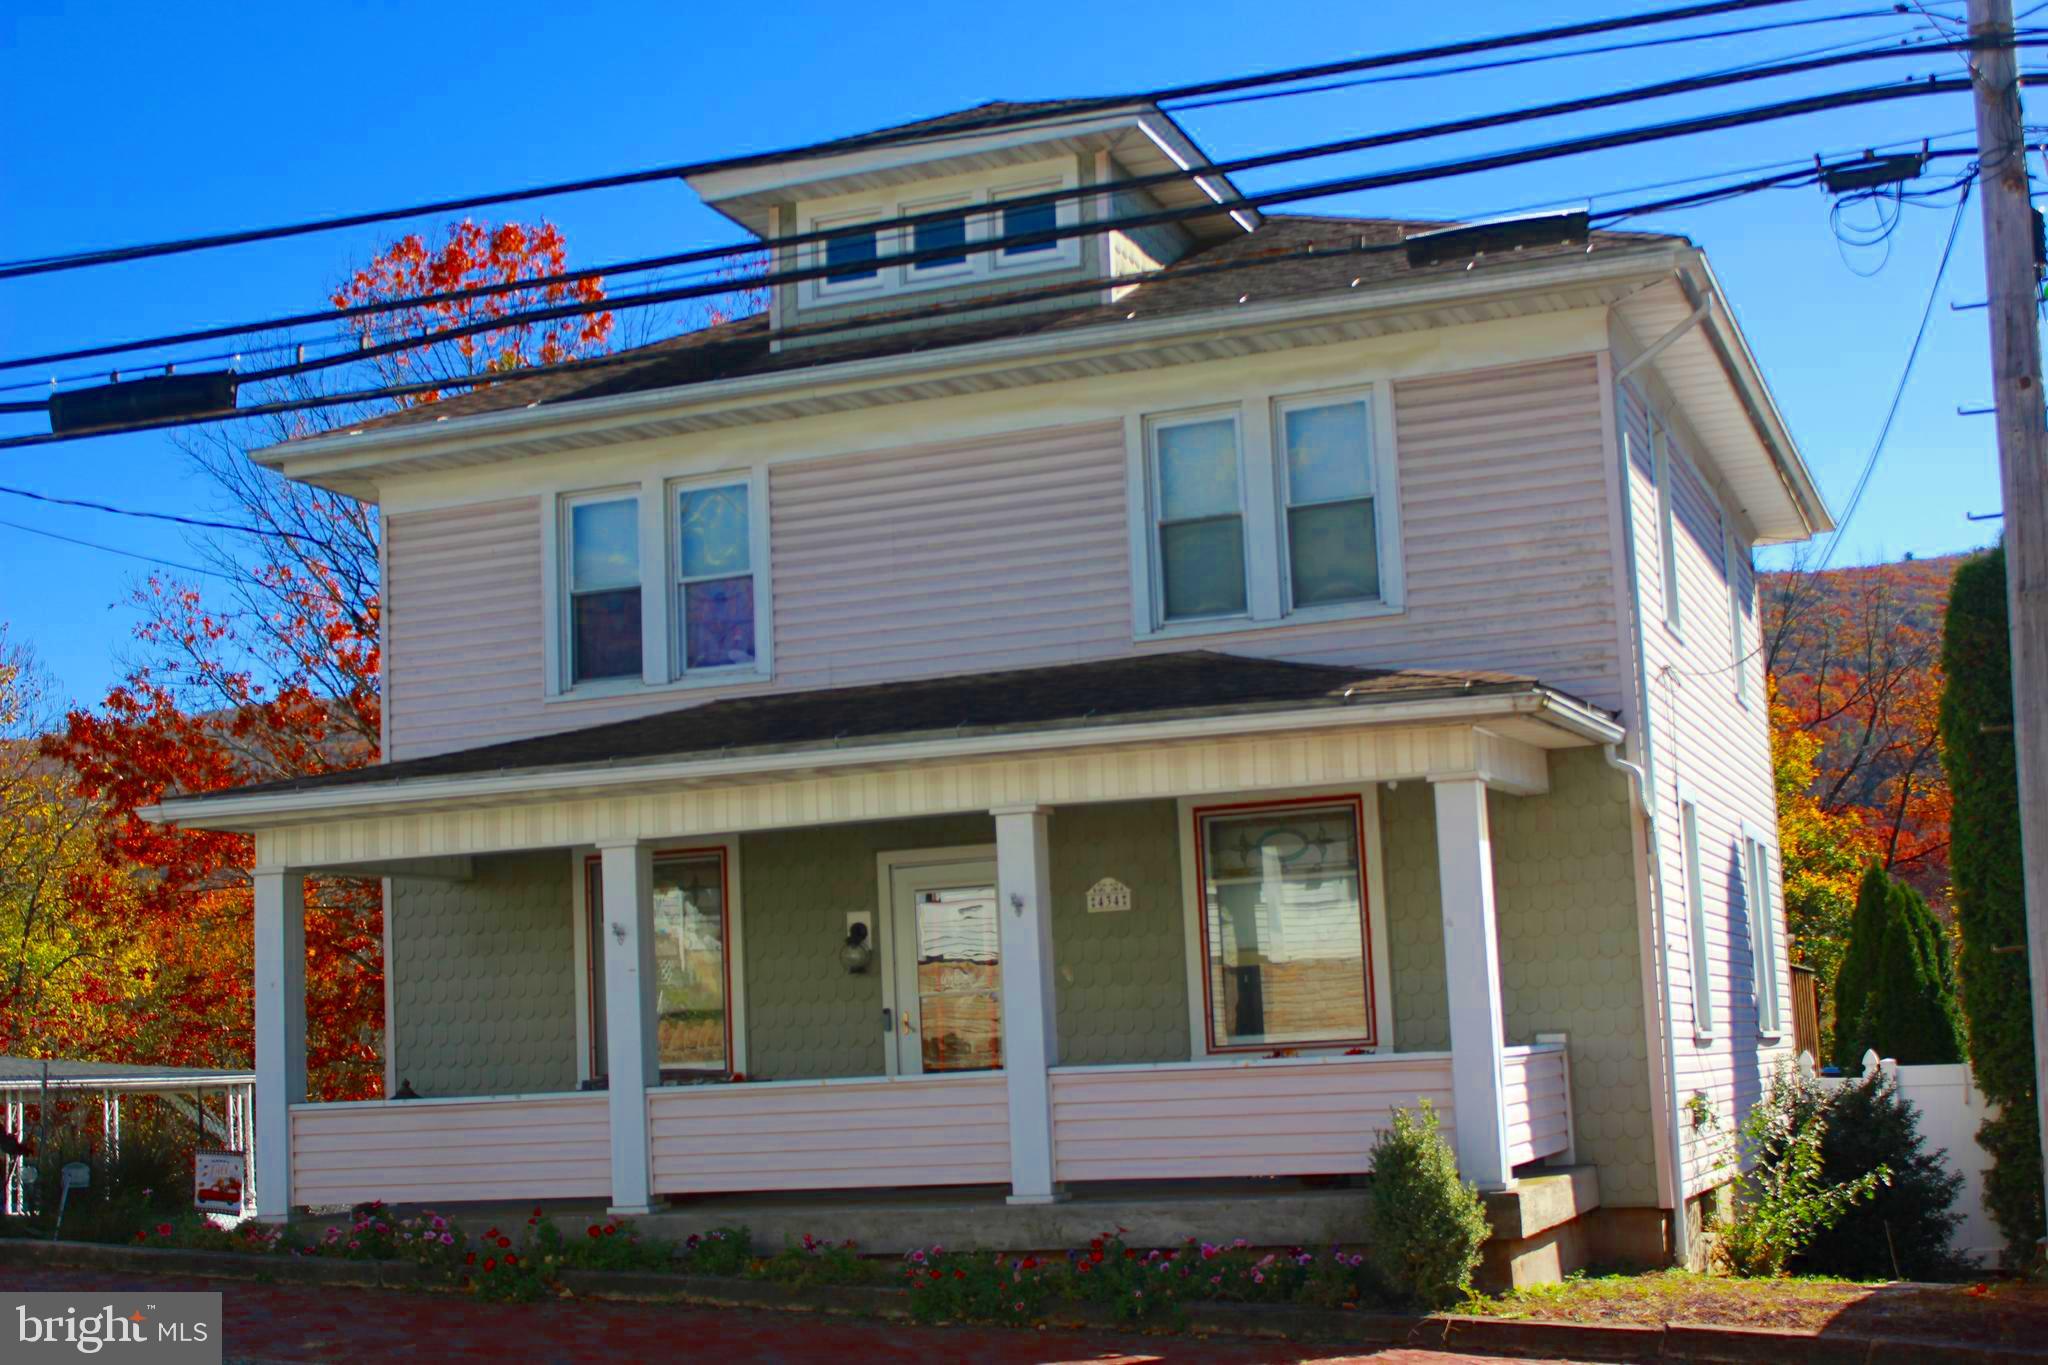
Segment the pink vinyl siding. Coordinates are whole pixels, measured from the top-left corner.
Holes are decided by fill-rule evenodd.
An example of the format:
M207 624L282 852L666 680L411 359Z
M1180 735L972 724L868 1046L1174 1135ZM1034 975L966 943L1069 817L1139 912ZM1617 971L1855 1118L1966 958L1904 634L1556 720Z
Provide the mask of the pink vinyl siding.
M1507 1117L1509 1162L1511 1167L1567 1152L1572 1145L1568 1058L1564 1048L1555 1045L1508 1048L1504 1068L1504 1105Z
M1596 362L1588 357L1403 382L1394 386L1407 609L1399 615L1140 642L1133 639L1122 424L1058 425L1026 432L771 466L769 488L776 691L1104 658L1147 650L1194 647L1357 666L1497 669L1527 673L1608 708L1622 704L1608 502L1603 493L1601 407ZM386 671L391 759L411 757L667 710L763 686L545 703L542 506L524 498L394 514L387 521Z
M1367 1170L1374 1135L1391 1122L1392 1110L1431 1100L1449 1138L1454 1140L1450 1058L1444 1053L1330 1059L1210 1061L1134 1067L1055 1068L1051 1074L1055 1176L1059 1181L1358 1173Z
M292 1107L290 1141L293 1203L310 1205L340 1205L380 1199L390 1203L609 1197L611 1190L610 1139L605 1095L595 1093L498 1099L381 1101Z
M664 1088L648 1093L653 1192L657 1194L701 1192L1009 1183L1011 1177L1006 1082L1001 1072L945 1076L778 1082Z
M1790 1001L1781 877L1775 849L1776 823L1754 574L1747 571L1748 545L1737 543L1738 586L1745 603L1742 656L1735 653L1723 532L1740 533L1731 514L1709 491L1682 429L1668 433L1678 579L1665 583L1647 403L1633 385L1626 385L1619 418L1630 448L1630 491L1639 571L1643 577L1644 648L1650 680L1650 724L1656 747L1657 811L1677 1040L1679 1101L1704 1093L1717 1115L1715 1127L1686 1131L1687 1191L1710 1187L1732 1174L1730 1136L1775 1059L1790 1056L1789 1022L1780 1038L1758 1034L1750 922L1741 865L1744 825L1763 832L1771 847L1769 879L1780 1001ZM1701 888L1705 911L1707 980L1696 982L1679 799L1680 788L1698 807ZM1711 1036L1696 1031L1695 1001L1701 989L1713 992ZM1666 626L1667 593L1680 593L1680 633ZM1738 701L1736 668L1747 675Z

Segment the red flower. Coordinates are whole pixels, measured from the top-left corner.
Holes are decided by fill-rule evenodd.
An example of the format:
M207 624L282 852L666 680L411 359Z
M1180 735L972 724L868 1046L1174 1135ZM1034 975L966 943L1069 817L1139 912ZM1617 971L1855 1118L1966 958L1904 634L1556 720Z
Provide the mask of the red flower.
M587 1235L594 1239L602 1236L602 1229L597 1225L593 1224L588 1227L587 1231Z
M965 1279L966 1277L965 1271L960 1269L955 1269L953 1275L955 1279Z
M475 1252L471 1251L466 1254L464 1264L469 1265L475 1264L477 1257Z
M607 1236L615 1235L617 1230L616 1224L607 1223L603 1228L603 1234Z
M490 1272L495 1270L497 1263L496 1258L487 1258L484 1263L484 1271Z
M1099 1249L1089 1252L1088 1262L1098 1264L1103 1261L1103 1253Z
M518 1265L518 1258L516 1254L508 1254L505 1258L505 1264L509 1267Z
M501 1236L496 1239L496 1243L501 1249L508 1248L512 1245L509 1239Z
M1090 1239L1090 1249L1097 1252L1101 1251L1104 1245L1104 1240L1101 1236Z
M931 1280L936 1281L942 1279L942 1272L936 1268L928 1272Z
M1027 1270L1031 1269L1035 1269L1039 1266L1036 1258L1032 1256L1026 1256L1021 1263L1022 1268Z
M533 1215L536 1219L542 1216L544 1211L542 1207L536 1206L533 1211Z

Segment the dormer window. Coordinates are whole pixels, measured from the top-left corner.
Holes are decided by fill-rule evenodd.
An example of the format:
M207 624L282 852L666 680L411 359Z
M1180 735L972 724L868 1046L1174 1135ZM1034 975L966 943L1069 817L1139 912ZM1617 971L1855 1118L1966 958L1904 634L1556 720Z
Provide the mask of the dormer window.
M899 219L923 219L906 226L835 235L801 248L797 260L814 269L822 264L830 273L800 283L799 304L815 305L994 278L1080 267L1084 258L1080 235L1013 244L1007 239L1053 233L1080 223L1079 198L1044 199L1079 186L1079 160L1061 158L1003 170L1004 179L990 183L986 172L911 183L882 197L848 195L801 205L796 219L799 233L830 232Z

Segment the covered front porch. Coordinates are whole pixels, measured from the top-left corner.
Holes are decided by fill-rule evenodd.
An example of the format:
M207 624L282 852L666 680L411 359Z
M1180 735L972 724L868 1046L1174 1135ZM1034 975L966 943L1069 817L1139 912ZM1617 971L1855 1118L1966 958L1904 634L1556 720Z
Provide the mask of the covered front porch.
M1585 1024L1599 1069L1642 1049L1633 914L1626 790L1600 751L1619 734L1603 715L1536 687L1434 687L1088 722L808 745L672 762L413 772L192 806L257 834L257 1186L260 1217L371 1199L451 1207L495 1201L600 1201L619 1214L653 1213L676 1198L726 1202L806 1191L935 1192L1022 1208L1134 1188L1196 1192L1205 1182L1358 1176L1393 1109L1432 1103L1470 1181L1499 1192L1533 1170L1582 1160L1571 1071ZM391 1080L416 1098L305 1104L303 886L314 872L389 876ZM1603 965L1598 1000L1526 967L1525 959Z

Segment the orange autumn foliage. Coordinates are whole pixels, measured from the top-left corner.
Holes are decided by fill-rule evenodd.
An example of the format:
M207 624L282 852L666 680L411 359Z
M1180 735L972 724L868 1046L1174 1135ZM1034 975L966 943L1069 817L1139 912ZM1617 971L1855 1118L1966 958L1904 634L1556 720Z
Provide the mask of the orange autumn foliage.
M381 718L377 509L321 490L281 482L248 464L242 450L311 430L294 423L222 436L193 455L265 535L215 544L216 557L236 570L228 589L209 599L196 588L153 575L135 594L145 658L94 709L73 709L41 748L70 768L80 792L95 805L100 885L79 885L75 902L149 965L140 977L94 979L35 1021L0 1016L0 1037L34 1053L175 1064L245 1066L253 1061L251 838L150 824L137 813L164 798L375 763ZM307 884L308 1071L311 1095L325 1100L370 1097L382 1091L382 897L376 880L317 877ZM433 245L409 234L351 275L331 297L340 306L561 273L567 266L563 237L552 224L486 226L462 220ZM612 322L602 313L423 344L375 361L379 381L456 380L601 352ZM592 279L357 318L355 335L380 342L553 302L603 299L602 283Z

